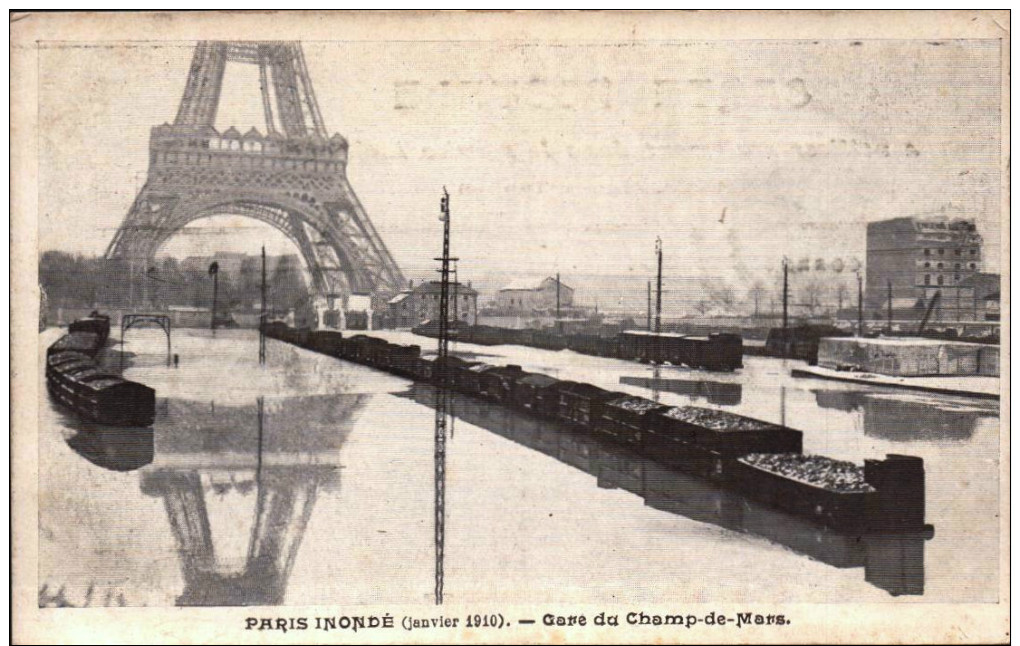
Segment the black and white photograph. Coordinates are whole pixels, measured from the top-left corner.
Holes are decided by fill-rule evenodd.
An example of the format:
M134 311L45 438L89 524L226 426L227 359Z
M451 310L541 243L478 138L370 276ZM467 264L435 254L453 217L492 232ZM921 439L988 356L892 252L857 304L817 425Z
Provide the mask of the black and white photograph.
M1009 641L1009 12L293 12L12 14L12 499L15 643L555 643L682 642L981 643Z

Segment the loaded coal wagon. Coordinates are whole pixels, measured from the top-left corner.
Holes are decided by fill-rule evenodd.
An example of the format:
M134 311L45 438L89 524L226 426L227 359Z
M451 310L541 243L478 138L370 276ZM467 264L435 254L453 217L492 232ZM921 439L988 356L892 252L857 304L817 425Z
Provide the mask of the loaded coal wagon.
M795 514L812 518L826 525L842 531L856 532L922 529L924 516L924 471L922 459L910 456L890 455L884 460L868 460L864 466L820 456L787 453L783 454L751 454L737 460L730 474L731 481L742 492L762 502Z
M344 340L341 332L332 330L319 330L310 332L308 336L308 349L324 354L335 357L341 356Z
M797 430L719 410L690 406L679 406L655 413L642 437L641 451L652 458L676 467L714 477L724 477L726 466L736 458L751 453L799 453L802 449L802 433Z
M480 387L479 394L487 399L497 402L512 402L513 398L515 383L524 376L524 372L520 366L516 365L491 367L480 375Z
M518 409L526 410L538 415L545 414L546 407L545 402L551 399L555 401L555 393L550 393L549 389L558 384L559 380L540 373L524 373L522 377L514 383L513 402Z
M417 345L403 345L391 344L388 349L389 355L387 360L388 362L389 370L401 376L413 378L416 374L416 368L421 355L421 347Z
M555 401L547 401L550 405L555 404L555 408L546 410L549 414L561 420L584 428L588 430L594 430L596 420L601 416L604 404L608 401L621 397L623 393L608 391L590 384L570 381L562 381L550 388L555 395Z
M618 442L640 446L644 434L654 417L652 413L660 413L668 409L669 407L641 397L630 395L616 398L604 404L601 414L594 423L594 430L599 433L607 435Z

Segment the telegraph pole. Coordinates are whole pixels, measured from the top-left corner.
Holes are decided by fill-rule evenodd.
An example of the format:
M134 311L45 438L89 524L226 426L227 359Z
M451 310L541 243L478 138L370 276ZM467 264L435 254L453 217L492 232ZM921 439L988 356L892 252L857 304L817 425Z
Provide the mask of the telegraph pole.
M657 237L656 242L657 264L657 282L656 305L655 328L656 335L661 332L662 289L662 268L663 264L662 245L661 238Z
M893 317L893 291L891 279L887 281L887 330L890 335L892 333Z
M436 369L435 398L435 434L434 438L435 490L434 526L435 532L435 603L440 606L443 602L444 569L443 562L445 543L445 453L447 420L450 397L448 386L449 312L450 263L458 259L450 257L450 222L449 195L444 186L440 205L441 209L440 219L443 223L443 252L441 257L434 259L441 262L441 279L437 357L434 363Z
M265 246L263 245L261 251L261 296L259 326L259 363L264 365L266 361L266 339L265 335L266 317L266 257Z
M651 282L650 279L647 283L647 322L646 326L649 331L653 330L652 329L652 310L651 287Z
M857 275L858 295L858 336L863 336L863 295L862 276L858 271Z
M453 289L453 319L456 325L454 329L454 334L459 334L459 310L458 306L459 294L459 281L457 264L454 262L453 271L453 279L452 283Z
M561 310L560 283L560 274L559 271L556 275L556 314L557 326L558 332L562 333Z
M783 267L783 328L785 331L788 327L788 263L784 258Z

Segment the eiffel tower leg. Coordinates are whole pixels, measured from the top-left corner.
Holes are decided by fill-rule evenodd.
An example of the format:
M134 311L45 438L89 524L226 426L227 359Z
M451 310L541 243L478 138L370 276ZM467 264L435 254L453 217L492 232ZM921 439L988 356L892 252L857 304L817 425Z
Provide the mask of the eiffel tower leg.
M394 292L400 291L405 284L405 280L396 263L368 216L364 208L347 179L344 173L337 181L340 190L353 215L353 221L364 238L365 243L361 249L364 257L370 259L365 264L371 273L371 278L374 285L384 286Z
M105 257L109 259L115 258L151 260L160 245L167 236L168 229L172 235L175 229L170 225L178 198L155 194L147 183L136 198L124 222L118 230L107 249Z
M158 471L144 476L142 487L146 494L163 498L165 508L180 556L182 573L185 581L192 581L215 568L215 556L206 504L199 475L195 472L166 472Z
M293 238L300 250L308 265L316 291L320 293L329 293L329 287L317 254L313 245L309 239L302 220L291 213L288 217Z
M262 582L266 593L280 602L317 498L318 481L315 477L303 477L295 473L274 473L265 477L259 488L255 522L251 532L245 576Z

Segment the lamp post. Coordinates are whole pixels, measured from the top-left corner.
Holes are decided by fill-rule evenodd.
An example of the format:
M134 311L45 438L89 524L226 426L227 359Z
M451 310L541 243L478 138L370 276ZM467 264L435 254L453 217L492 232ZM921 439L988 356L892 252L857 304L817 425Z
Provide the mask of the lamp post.
M209 275L213 277L213 295L211 313L211 330L215 333L217 323L216 318L218 287L218 273L219 269L218 262L213 261L210 265L208 271Z

